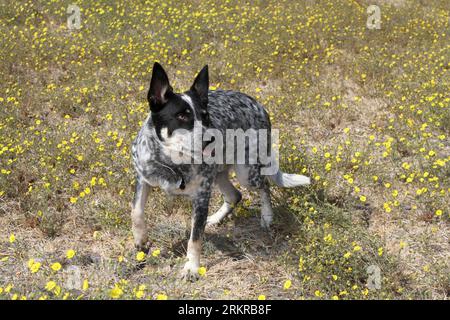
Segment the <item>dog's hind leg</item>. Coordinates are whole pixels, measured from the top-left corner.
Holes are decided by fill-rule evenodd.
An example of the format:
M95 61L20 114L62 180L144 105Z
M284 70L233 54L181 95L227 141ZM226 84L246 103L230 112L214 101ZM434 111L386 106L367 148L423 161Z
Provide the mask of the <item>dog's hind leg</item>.
M261 212L261 226L266 229L269 229L271 224L273 220L273 212L271 203L270 192L269 186L264 176L260 174L261 166L257 164L255 165L238 165L235 167L238 180L244 186L249 188L253 190L258 190L260 196Z
M138 177L136 180L136 186L134 198L132 205L131 217L132 221L132 230L134 238L134 242L137 249L141 251L144 251L148 249L147 246L148 237L144 210L147 199L149 194L150 188L148 184Z
M233 210L236 205L242 198L241 194L233 185L229 179L228 174L228 170L224 170L218 174L216 178L216 182L224 198L224 203L218 211L212 215L208 217L207 221L207 225L212 225L220 223L224 218L231 214Z
M273 220L273 212L271 202L270 193L270 189L267 187L265 187L259 190L261 207L261 227L266 229L270 229L271 224Z

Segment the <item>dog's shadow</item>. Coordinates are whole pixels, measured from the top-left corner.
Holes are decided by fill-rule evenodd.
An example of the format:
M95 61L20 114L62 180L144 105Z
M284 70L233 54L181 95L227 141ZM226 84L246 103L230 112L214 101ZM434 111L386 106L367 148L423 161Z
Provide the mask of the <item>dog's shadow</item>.
M219 251L225 256L232 258L234 260L239 260L245 257L242 251L234 242L234 241L221 234L216 234L206 233L203 242L203 251L206 251L207 255L212 253L212 251ZM169 250L176 257L184 257L187 251L188 237L177 241L172 244Z
M263 229L260 224L260 216L255 214L249 217L244 217L234 216L222 224L206 230L203 242L203 254L207 257L212 257L218 253L224 258L230 258L234 261L241 260L252 256L256 256L266 258L270 258L272 253L278 253L282 250L287 248L286 236L290 235L294 230L296 223L295 218L285 207L279 206L274 208L275 221L270 230ZM175 257L183 257L186 255L189 232L186 232L185 237L174 242L170 246L168 251Z

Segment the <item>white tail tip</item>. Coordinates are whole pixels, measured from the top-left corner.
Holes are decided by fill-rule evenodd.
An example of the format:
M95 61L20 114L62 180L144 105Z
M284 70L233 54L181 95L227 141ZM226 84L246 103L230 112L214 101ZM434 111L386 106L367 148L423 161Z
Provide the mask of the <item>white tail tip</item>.
M275 183L275 184L281 187L291 188L294 187L305 185L309 185L311 182L310 178L302 175L285 173L278 171L277 174L268 177Z

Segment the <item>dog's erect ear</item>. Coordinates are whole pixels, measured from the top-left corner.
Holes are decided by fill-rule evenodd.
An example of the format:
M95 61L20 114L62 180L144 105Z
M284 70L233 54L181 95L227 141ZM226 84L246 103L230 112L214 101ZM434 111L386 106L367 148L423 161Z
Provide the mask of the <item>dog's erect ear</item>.
M204 106L206 106L208 102L209 77L208 70L208 65L205 65L196 77L193 84L191 88L191 90L196 92L199 96Z
M153 67L152 76L148 93L147 98L149 102L152 111L158 111L163 104L167 102L167 98L166 97L167 93L171 92L172 88L169 83L168 77L162 66L157 62L155 62Z

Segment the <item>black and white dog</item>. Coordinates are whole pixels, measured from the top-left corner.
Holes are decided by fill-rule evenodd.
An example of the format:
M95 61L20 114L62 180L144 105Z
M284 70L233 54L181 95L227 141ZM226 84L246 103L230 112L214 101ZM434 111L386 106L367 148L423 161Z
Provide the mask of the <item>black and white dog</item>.
M253 162L248 155L240 163L235 156L225 163L197 159L208 154L210 160L213 155L218 155L223 151L222 147L230 142L230 138L218 142L217 136L229 137L227 132L232 129L243 131L249 130L264 131L266 135L272 133L269 117L264 108L252 98L240 92L219 90L209 91L208 66L204 67L197 76L190 90L183 93L175 93L169 83L168 76L160 64L154 63L148 96L151 114L147 117L132 146L132 153L135 169L137 173L136 190L132 208L132 228L136 247L140 250L146 250L148 238L144 212L144 208L151 187L160 187L169 194L190 196L193 207L191 233L187 250L187 259L182 276L188 279L196 279L200 264L201 242L206 224L217 224L232 212L233 208L241 199L241 194L232 184L229 179L229 169L233 168L240 184L259 192L261 205L261 225L266 228L270 227L273 215L267 177L280 187L292 187L310 184L310 178L300 175L282 173L277 166L275 171L264 174L263 169L267 167L267 162L263 162L259 156L253 157ZM223 206L214 214L208 217L208 207L213 184L218 186L224 198ZM256 138L253 142L248 138L244 143L244 151L248 152L251 147L265 139ZM194 161L181 161L174 159L174 154L180 154ZM216 134L205 140L205 132L211 128ZM270 151L272 144L270 140L263 142ZM230 149L236 153L236 145Z

